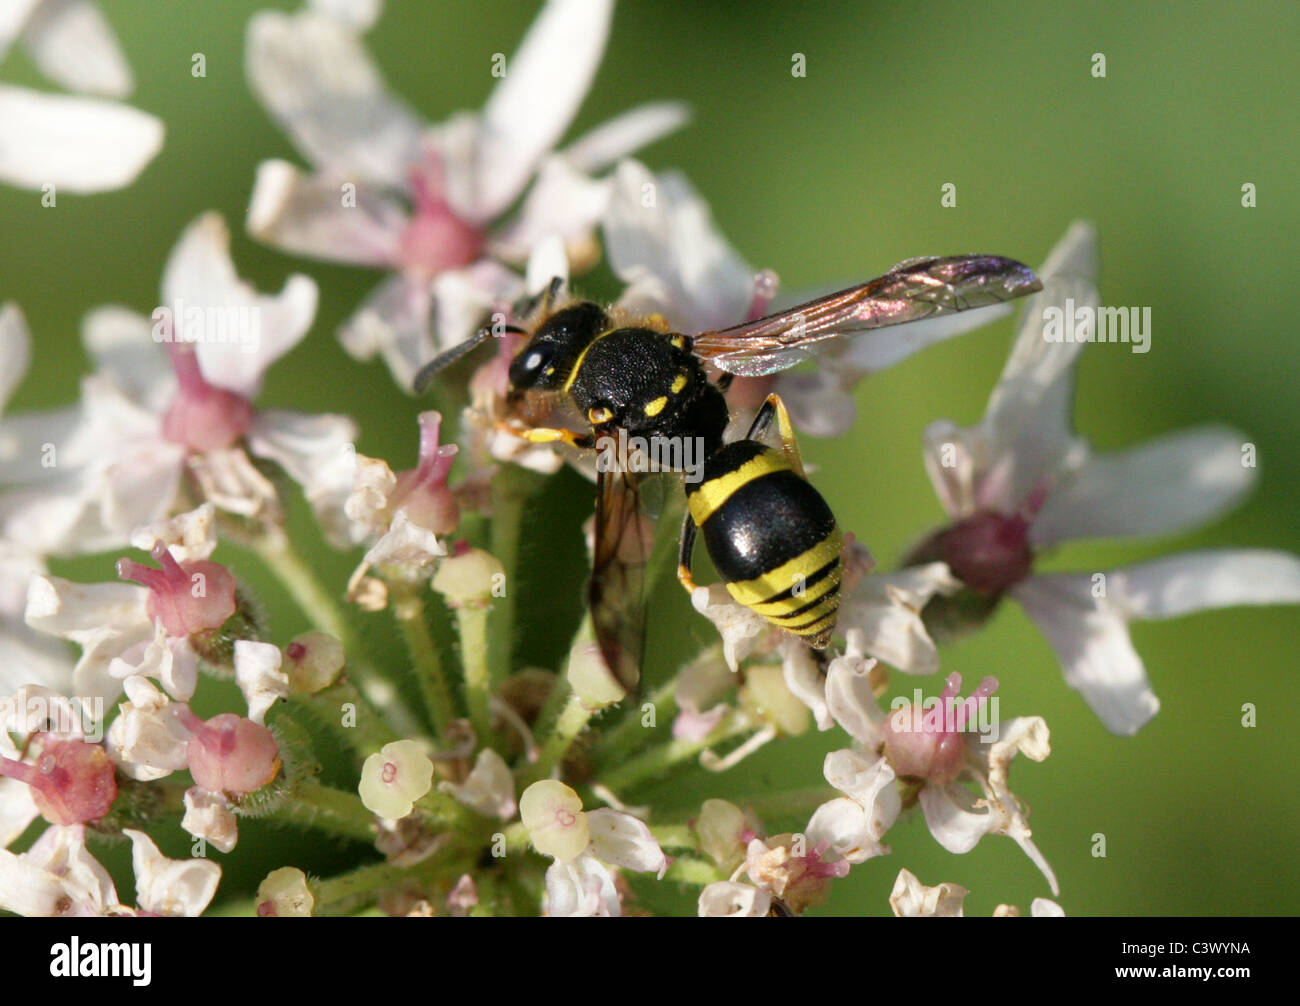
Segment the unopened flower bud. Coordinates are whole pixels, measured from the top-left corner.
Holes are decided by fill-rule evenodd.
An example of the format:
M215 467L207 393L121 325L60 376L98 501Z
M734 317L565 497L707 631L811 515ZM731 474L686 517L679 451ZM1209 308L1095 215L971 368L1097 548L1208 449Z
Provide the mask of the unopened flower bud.
M728 801L719 799L710 799L703 802L701 812L694 825L695 832L698 837L701 850L708 855L725 871L733 871L745 857L746 843L754 836L751 825L741 809Z
M318 631L309 631L294 638L284 650L286 661L281 667L288 675L292 691L303 693L315 693L333 684L339 677L345 662L345 655L342 643L332 635Z
M987 677L971 696L964 700L957 699L962 677L955 673L948 677L945 688L938 702L918 708L910 703L899 706L887 717L881 727L885 754L897 775L945 783L959 775L965 763L967 753L964 732L968 723L973 722L978 709L998 687L996 678Z
M315 900L303 870L291 867L283 867L269 873L259 886L257 894L257 915L265 917L311 917Z
M428 411L419 416L420 430L419 463L417 468L399 473L388 501L389 511L404 509L412 523L440 535L452 534L459 524L459 503L447 483L448 474L458 449L456 444L439 444L441 416L437 411Z
M575 694L589 708L598 708L618 702L626 696L627 692L614 676L605 661L597 644L593 642L581 642L574 646L570 652L566 669L566 677Z
M573 860L587 848L590 838L587 815L582 809L582 801L573 789L556 780L542 780L531 785L524 792L519 802L521 821L530 833L530 839L536 851L563 862Z
M470 548L463 552L442 559L432 580L433 589L444 595L448 605L453 608L464 606L481 606L491 604L495 588L504 583L504 567L495 557L480 549Z
M254 792L272 781L280 770L281 762L278 748L270 729L232 713L219 714L204 722L187 709L178 713L178 718L191 733L187 746L188 766L196 784L207 791L240 795Z
M786 684L782 667L778 665L761 665L747 670L745 685L739 690L742 703L784 734L790 736L797 736L807 731L811 723L811 715L808 707L798 700Z
M375 814L389 819L401 819L412 813L415 802L432 789L434 766L422 747L414 740L400 740L385 745L379 752L369 756L363 766L359 788L359 793L364 805Z
M66 826L97 820L107 813L118 794L115 766L102 746L77 739L60 739L48 734L41 736L35 765L0 757L0 775L27 783L36 806L49 823Z
M150 589L146 609L149 616L160 620L170 637L184 637L218 628L236 612L236 580L221 564L205 560L179 563L162 542L158 540L150 553L162 568L154 569L128 559L118 560L117 571L120 578L139 583Z

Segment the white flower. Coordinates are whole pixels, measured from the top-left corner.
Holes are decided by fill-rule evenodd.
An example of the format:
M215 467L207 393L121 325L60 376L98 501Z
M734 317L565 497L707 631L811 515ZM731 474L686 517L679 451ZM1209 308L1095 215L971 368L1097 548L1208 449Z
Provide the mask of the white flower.
M1094 453L1070 428L1073 368L1084 342L1052 340L1045 310L1065 310L1067 297L1078 307L1096 307L1096 236L1091 226L1075 223L1041 269L1045 290L1030 300L1011 355L979 425L964 430L946 422L933 424L926 432L926 464L940 501L954 522L919 549L925 558L944 558L954 575L991 606L1005 592L1020 602L1057 651L1067 678L1112 732L1133 735L1160 707L1129 637L1128 622L1136 618L1169 618L1217 606L1300 602L1300 559L1287 553L1252 549L1202 551L1094 573L1030 575L1036 551L1070 540L1174 532L1202 525L1233 507L1252 486L1254 470L1242 463L1243 433L1217 426L1197 427L1114 453Z
M80 0L70 3L65 0L11 0L0 15L0 62L4 59L14 42L21 42L43 74L70 90L116 98L128 97L133 88L132 76L116 38L95 3Z
M204 839L224 854L234 849L238 839L237 819L228 802L221 794L207 791L195 786L186 790L183 798L186 811L181 822L181 827L192 836Z
M263 724L266 711L279 700L287 697L289 693L289 676L281 669L282 651L274 644L245 640L236 640L233 650L235 679L248 705L248 718L255 723Z
M184 917L197 917L205 910L215 894L221 875L221 867L209 860L197 858L174 860L164 857L147 834L133 829L123 829L123 833L131 839L133 848L132 860L136 883L137 904L140 910L157 915Z
M249 24L247 63L251 87L315 169L310 175L281 160L261 164L250 202L248 229L256 237L286 251L393 271L340 332L346 349L362 359L381 353L399 385L409 389L415 371L441 348L463 340L481 323L483 309L512 302L522 291L517 278L488 255L523 261L536 242L553 234L580 250L608 201L608 180L593 177L624 154L679 126L685 117L679 105L645 105L594 131L557 155L550 152L575 115L604 51L613 0L552 0L542 10L480 114L463 113L431 128L388 89L353 28L313 11L259 13ZM536 178L517 218L500 219ZM438 319L437 340L430 331L429 317Z
M122 772L132 778L145 781L155 780L187 767L187 745L189 733L176 718L168 697L142 676L131 676L124 681L124 688L129 700L119 704L119 712L110 725L106 738L106 747L113 760Z
M302 486L327 528L339 525L345 488L340 463L350 483L352 421L340 416L305 417L282 411L254 412L248 399L259 391L266 369L305 336L316 310L316 286L307 276L292 276L278 295L262 295L237 276L229 256L229 235L220 217L206 213L186 230L168 260L163 279L163 305L149 319L118 307L100 308L86 317L82 336L98 372L83 380L80 404L48 415L10 417L0 426L5 483L19 487L0 495L0 527L7 538L27 542L35 552L70 554L124 546L131 530L163 520L173 507L186 463L216 506L253 517L275 506L274 488L250 464L238 440L246 436L252 451L279 462ZM20 317L9 316L11 340L27 344ZM159 342L170 341L175 371ZM57 464L46 463L51 448L57 452Z
M709 884L703 888L698 900L698 916L703 917L765 917L769 912L772 896L768 889L734 881L724 881Z
M492 748L483 748L477 756L474 767L462 784L443 782L439 784L440 790L450 793L459 801L485 817L496 817L504 821L513 817L517 807L515 796L514 778L505 760Z
M86 849L84 825L66 827L52 826L46 829L29 850L19 855L0 848L0 908L28 917L83 917L103 915L118 907L117 893L109 873Z
M969 891L962 886L952 883L942 883L935 887L929 887L921 883L917 877L906 869L901 869L888 900L896 917L964 917L963 902Z

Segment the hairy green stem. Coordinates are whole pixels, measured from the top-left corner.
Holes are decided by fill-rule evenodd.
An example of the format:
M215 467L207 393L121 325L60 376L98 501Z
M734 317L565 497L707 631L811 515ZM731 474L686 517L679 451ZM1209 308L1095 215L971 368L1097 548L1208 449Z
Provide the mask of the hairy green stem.
M314 782L308 782L295 787L280 807L278 814L288 822L302 826L326 831L367 842L373 842L376 832L374 815L364 806L357 793L328 787Z
M488 662L488 644L489 607L462 606L456 610L457 625L460 638L466 700L470 719L481 745L492 745L494 741L489 704L492 686Z
M451 692L444 674L440 653L428 625L424 603L418 589L412 585L401 583L390 584L390 593L393 613L410 655L426 710L437 738L443 737L450 722L455 716Z

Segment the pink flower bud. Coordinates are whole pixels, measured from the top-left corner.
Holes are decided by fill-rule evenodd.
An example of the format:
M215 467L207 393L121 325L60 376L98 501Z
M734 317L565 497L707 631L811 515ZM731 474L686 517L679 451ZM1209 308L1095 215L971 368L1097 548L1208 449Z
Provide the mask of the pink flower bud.
M117 571L120 578L139 583L150 589L146 610L150 617L160 619L169 636L183 637L221 627L236 611L235 578L220 564L205 560L179 563L161 541L156 541L151 553L162 569L154 569L127 559L118 560Z
M239 795L254 792L273 780L281 767L278 747L269 729L232 713L220 714L204 722L186 708L177 712L178 718L191 733L187 746L188 767L196 784L204 790Z
M251 426L254 411L251 403L240 395L211 385L203 378L194 350L187 345L173 341L167 345L179 383L178 392L163 417L162 433L165 438L197 452L204 452L229 447L241 438Z
M882 726L885 754L897 775L945 783L959 775L966 761L965 728L985 701L996 691L998 684L994 677L986 677L971 696L964 700L956 698L961 685L961 674L953 673L947 678L946 686L937 703L927 703L919 708L913 703L904 704L889 715Z
M107 813L118 793L114 764L101 746L77 739L60 739L47 734L41 737L38 757L34 765L0 757L0 774L25 782L30 786L34 802L44 817L52 824L66 826L97 820Z

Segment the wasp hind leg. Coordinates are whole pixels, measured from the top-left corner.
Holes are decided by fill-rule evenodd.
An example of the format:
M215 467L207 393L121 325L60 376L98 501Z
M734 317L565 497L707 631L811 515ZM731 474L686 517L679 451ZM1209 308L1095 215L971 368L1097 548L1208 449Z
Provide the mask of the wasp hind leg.
M794 430L785 405L778 394L773 393L768 395L756 415L746 436L750 440L761 440L775 418L777 422L782 454L790 466L800 477L806 477Z
M696 526L689 511L684 518L679 541L679 557L677 574L679 581L688 594L693 594L698 586L694 580L691 567L696 535Z

